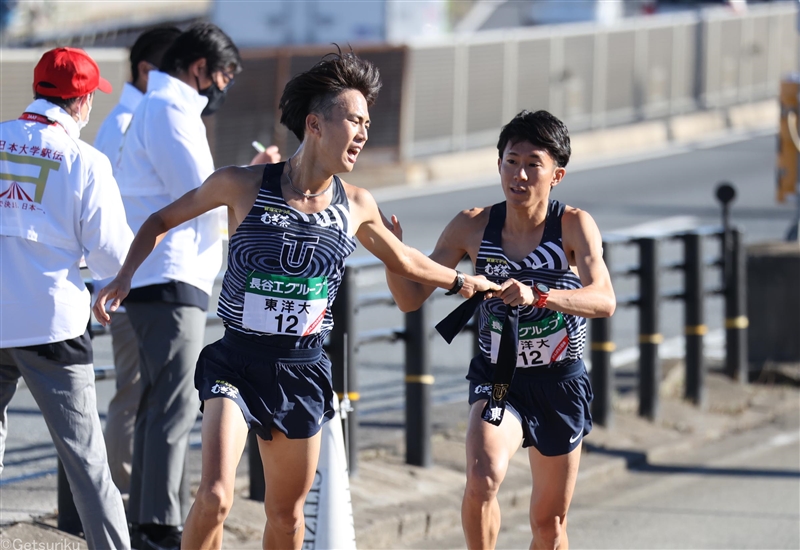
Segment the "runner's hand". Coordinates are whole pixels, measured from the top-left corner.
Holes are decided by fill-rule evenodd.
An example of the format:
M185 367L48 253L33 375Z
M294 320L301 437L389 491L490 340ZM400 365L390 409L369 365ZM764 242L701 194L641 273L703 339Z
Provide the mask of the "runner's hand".
M482 275L477 276L471 275L466 275L464 284L459 291L460 295L465 298L471 298L476 292L489 291L499 291L500 287L487 279Z
M396 237L401 241L403 240L403 231L401 226L399 220L396 215L391 215L391 224L389 228Z
M387 218L383 212L379 209L382 221L384 225L387 229L393 233L398 240L402 241L403 232L398 219L396 215L391 215L391 220Z
M535 304L533 288L520 282L515 279L506 279L499 288L499 292L492 292L487 294L487 298L495 297L501 299L505 304L515 306L525 306Z
M112 321L105 305L109 303L108 309L113 312L119 308L121 303L130 291L130 280L126 278L121 278L118 276L110 283L102 289L100 291L92 309L97 320L101 325L106 326Z

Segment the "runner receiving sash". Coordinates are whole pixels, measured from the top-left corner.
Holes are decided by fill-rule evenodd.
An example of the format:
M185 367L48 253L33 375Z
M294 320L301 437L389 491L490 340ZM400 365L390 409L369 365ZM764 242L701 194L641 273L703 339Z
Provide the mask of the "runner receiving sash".
M468 371L470 412L467 433L467 484L462 504L462 522L468 549L491 549L496 545L500 524L500 511L496 496L511 458L521 444L528 450L533 482L530 517L534 548L567 549L566 519L577 476L582 439L592 428L589 406L593 394L582 358L585 342L586 318L611 316L616 303L607 268L602 258L602 239L593 218L585 212L550 199L550 190L562 181L571 150L566 125L545 111L522 112L503 128L498 143L498 167L505 201L486 208L475 208L459 213L444 230L430 258L444 265L455 266L468 254L477 272L500 285L500 291L488 292L483 303L478 297L467 301L436 327L449 342L476 309L480 309L479 341L481 353L472 360ZM398 306L404 311L416 310L434 289L387 272L387 279ZM398 220L393 216L390 224L398 237L403 236Z

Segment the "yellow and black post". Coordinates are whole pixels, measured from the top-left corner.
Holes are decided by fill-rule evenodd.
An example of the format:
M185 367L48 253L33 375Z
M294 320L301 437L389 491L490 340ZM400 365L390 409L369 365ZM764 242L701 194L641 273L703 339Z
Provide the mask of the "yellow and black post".
M658 278L658 241L654 238L643 238L638 240L640 261L639 276L639 349L640 353L639 368L639 415L655 421L659 415L659 386L661 378L661 368L659 356L659 346L664 339L659 331L659 321L658 317L660 300Z
M591 332L590 353L592 365L591 380L594 397L591 407L593 421L599 425L609 428L613 427L613 409L614 381L611 357L616 345L611 340L611 318L596 318L591 320ZM603 254L606 265L610 265L609 243L603 243Z
M690 233L683 236L684 250L684 299L686 363L685 395L686 399L701 407L705 406L706 398L706 392L704 384L705 376L705 368L703 350L704 336L707 332L707 327L704 323L704 293L702 247L702 236L697 233Z
M263 466L258 445L258 437L255 431L250 431L247 440L248 456L249 478L249 499L260 502L264 502L265 498L265 479L263 471Z
M358 470L358 411L359 399L356 352L357 340L356 324L357 302L356 274L354 268L346 268L332 311L335 322L330 338L329 355L332 365L333 390L338 394L340 403L346 403L348 398L350 406L347 416L343 421L343 430L348 463L348 471L351 476L356 474Z
M431 431L431 391L434 380L431 370L431 363L429 339L429 306L424 303L418 310L406 314L406 325L405 332L406 346L405 369L406 401L405 413L406 463L429 468L432 464Z
M57 504L58 508L57 527L60 530L74 535L78 535L84 532L81 520L78 514L74 501L73 494L62 463L59 458L57 461Z
M749 323L746 311L746 275L745 258L742 234L740 230L734 228L729 231L729 249L726 254L725 309L726 351L726 372L732 378L746 384L748 380L748 369L747 330Z

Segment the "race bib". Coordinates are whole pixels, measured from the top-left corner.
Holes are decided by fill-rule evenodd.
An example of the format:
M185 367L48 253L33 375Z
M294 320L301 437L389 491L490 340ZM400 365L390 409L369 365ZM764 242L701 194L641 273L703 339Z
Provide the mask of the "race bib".
M563 315L559 312L555 312L554 314L538 322L519 323L519 338L517 360L516 366L521 368L530 367L546 366L553 362L564 359L569 344L569 340ZM489 325L491 340L491 362L496 364L502 329L502 323L496 316L489 314Z
M247 329L269 334L296 336L305 336L320 332L328 302L328 286L327 277L303 278L291 277L253 272L248 277L246 283L242 326Z

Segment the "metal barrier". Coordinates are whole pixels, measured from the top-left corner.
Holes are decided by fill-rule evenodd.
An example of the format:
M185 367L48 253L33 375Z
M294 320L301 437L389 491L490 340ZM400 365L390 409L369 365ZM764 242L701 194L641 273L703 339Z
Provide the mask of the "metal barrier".
M657 237L619 237L606 239L603 244L605 262L610 266L613 248L623 245L636 245L639 252L639 265L610 271L613 277L636 276L639 280L639 295L618 300L618 306L639 308L639 414L654 421L659 415L659 386L661 378L659 346L664 340L659 328L659 306L662 300L682 300L684 304L684 331L686 343L686 373L685 398L699 406L705 404L703 338L707 332L703 303L706 296L720 294L725 295L726 371L732 378L747 382L747 367L744 256L741 231L730 227L728 206L735 196L733 188L723 183L717 195L723 205L723 227L708 227L686 232L668 234ZM356 333L356 317L359 311L367 307L394 305L394 301L388 292L359 296L356 281L359 271L383 266L376 259L368 258L349 262L333 308L336 324L325 347L333 366L333 386L343 404L349 400L351 405L344 423L345 442L350 475L358 473L358 348L368 343L404 341L405 345L405 385L406 463L428 468L432 462L431 433L431 388L434 382L430 350L431 321L428 301L420 309L405 315L405 327L386 328ZM613 423L614 377L610 357L616 346L611 338L611 318L591 319L591 339L589 348L592 365L591 379L594 390L592 414L596 424L611 427ZM248 439L248 459L250 467L250 499L263 500L265 489L260 457L255 434L251 433ZM681 263L663 266L659 262L659 243L669 239L682 240L684 258ZM64 530L75 532L81 525L67 504L68 484L59 475L59 509L63 512ZM659 275L664 268L684 271L683 290L664 293L660 290ZM720 238L722 256L705 261L702 256L702 238ZM721 288L705 289L703 273L705 267L722 267L722 284ZM479 353L476 336L474 352Z
M636 276L639 280L639 295L617 300L618 307L639 307L639 415L655 421L659 415L659 385L662 378L658 347L664 340L659 328L658 311L662 300L680 300L684 303L685 375L684 398L701 407L706 404L705 377L706 369L703 352L704 335L708 332L704 317L704 301L706 296L721 295L725 297L725 318L726 340L725 371L732 379L747 382L747 365L745 257L741 230L730 227L728 206L735 196L735 190L728 184L722 183L716 196L723 205L723 226L700 228L692 231L667 234L657 237L608 239L603 242L605 263L610 266L611 247L632 243L639 248L639 265L611 271L612 276ZM590 351L592 362L591 380L594 391L592 414L595 424L609 427L613 425L613 399L614 393L611 354L616 347L611 340L611 318L592 319ZM683 259L681 263L664 266L659 263L659 243L670 239L683 241ZM683 271L684 275L683 290L663 293L660 289L659 275L663 269ZM720 257L704 260L702 256L702 240L706 236L720 239ZM719 288L705 289L703 273L705 267L721 267L722 284Z

